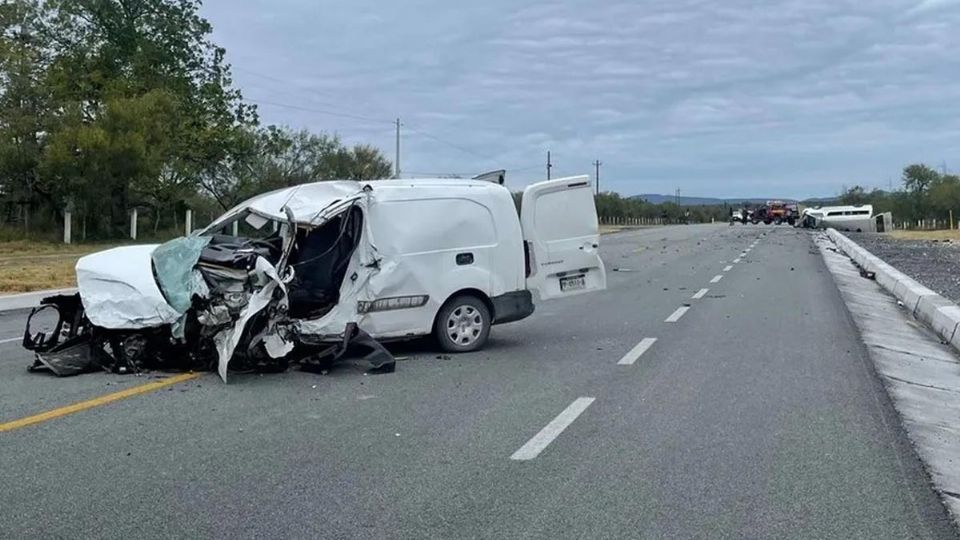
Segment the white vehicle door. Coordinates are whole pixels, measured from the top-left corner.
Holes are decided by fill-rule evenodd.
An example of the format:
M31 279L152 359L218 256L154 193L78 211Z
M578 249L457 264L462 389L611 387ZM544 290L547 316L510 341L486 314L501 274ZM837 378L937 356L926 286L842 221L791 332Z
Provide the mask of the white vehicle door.
M526 188L523 193L521 209L521 222L527 256L527 289L538 291L540 298L546 300L606 289L606 275L604 265L599 254L599 227L592 185L587 176L579 176L536 183Z

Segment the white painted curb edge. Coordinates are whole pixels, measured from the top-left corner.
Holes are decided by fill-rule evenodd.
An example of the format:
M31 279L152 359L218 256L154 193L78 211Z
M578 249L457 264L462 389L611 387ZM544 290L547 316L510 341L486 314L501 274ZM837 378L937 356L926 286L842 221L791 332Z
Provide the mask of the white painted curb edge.
M836 230L831 228L826 232L839 248L864 269L875 273L876 281L885 289L894 295L915 317L928 325L944 340L960 352L960 307L886 263Z
M72 294L78 291L75 287L65 289L56 289L6 295L0 295L0 312L27 309L39 306L40 300L46 297L61 294Z

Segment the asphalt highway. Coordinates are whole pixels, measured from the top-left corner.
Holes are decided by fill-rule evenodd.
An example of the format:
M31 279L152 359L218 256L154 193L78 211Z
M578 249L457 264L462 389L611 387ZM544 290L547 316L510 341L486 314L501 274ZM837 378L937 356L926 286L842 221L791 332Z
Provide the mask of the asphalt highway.
M324 375L296 372L233 376L226 386L212 373L152 392L0 433L0 538L254 538L955 538L956 531L905 434L831 276L807 233L787 227L694 225L624 232L603 237L601 248L609 276L608 291L540 304L528 320L494 328L485 351L447 357L423 341L393 347L401 359L394 374L368 375L349 363ZM12 340L22 332L24 313L0 314L0 424L155 380L143 377L93 374L63 379L25 372L31 356Z

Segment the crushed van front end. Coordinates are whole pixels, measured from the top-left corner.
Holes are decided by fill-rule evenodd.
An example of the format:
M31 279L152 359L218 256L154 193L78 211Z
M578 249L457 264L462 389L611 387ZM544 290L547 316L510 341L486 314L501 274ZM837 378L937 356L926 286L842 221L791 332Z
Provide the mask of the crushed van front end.
M245 210L233 210L231 219L221 220L222 230L237 230L232 221L241 221L265 233L259 238L210 232L173 239L165 244L121 247L84 257L77 264L78 294L46 298L30 313L22 344L37 354L33 370L48 370L58 375L71 375L101 369L122 373L156 369L217 370L225 382L229 371L281 371L295 363L306 369L326 369L343 355L363 356L375 371L393 371L394 358L356 324L357 291L362 289L354 255L363 248L363 205L357 198L323 217L323 209L301 208L305 215L297 216L287 207L277 210L275 220L252 204ZM303 321L324 321L322 333L308 331L318 325L303 325ZM44 330L34 321L52 318ZM348 297L339 309L344 291Z

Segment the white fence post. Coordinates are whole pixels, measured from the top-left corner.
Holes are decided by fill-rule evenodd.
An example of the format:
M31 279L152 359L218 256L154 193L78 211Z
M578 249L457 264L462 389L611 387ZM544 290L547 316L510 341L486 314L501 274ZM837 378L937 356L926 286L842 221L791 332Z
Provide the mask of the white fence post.
M72 213L69 209L64 212L64 223L63 240L65 244L71 244L72 222Z
M138 218L138 208L133 208L131 212L130 227L130 238L136 241L138 230L137 232Z
M193 227L192 213L192 209L187 209L185 213L185 235L191 234Z

